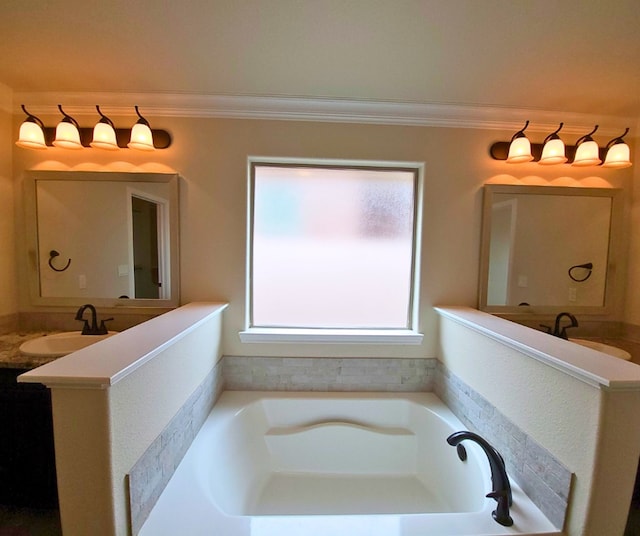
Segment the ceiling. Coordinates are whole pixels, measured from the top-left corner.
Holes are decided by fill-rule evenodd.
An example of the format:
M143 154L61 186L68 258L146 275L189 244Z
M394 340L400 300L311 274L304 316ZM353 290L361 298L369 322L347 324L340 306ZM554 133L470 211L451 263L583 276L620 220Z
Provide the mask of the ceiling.
M133 93L161 95L272 96L499 107L609 115L638 121L640 117L640 0L127 0L2 0L0 7L0 82L17 94L50 93Z

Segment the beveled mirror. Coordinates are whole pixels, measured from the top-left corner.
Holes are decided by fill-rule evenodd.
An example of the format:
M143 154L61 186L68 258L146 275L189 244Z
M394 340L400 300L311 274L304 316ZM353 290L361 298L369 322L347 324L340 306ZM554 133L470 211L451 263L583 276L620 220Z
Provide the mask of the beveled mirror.
M611 312L619 285L620 243L622 219L622 191L618 189L506 185L485 185L484 190L479 293L479 309L495 313L556 313L566 310L579 314L607 314Z
M90 172L70 171L31 171L25 173L25 207L30 294L33 305L50 305L73 306L88 303L104 307L118 306L133 307L176 307L179 303L178 211L178 175L161 173Z

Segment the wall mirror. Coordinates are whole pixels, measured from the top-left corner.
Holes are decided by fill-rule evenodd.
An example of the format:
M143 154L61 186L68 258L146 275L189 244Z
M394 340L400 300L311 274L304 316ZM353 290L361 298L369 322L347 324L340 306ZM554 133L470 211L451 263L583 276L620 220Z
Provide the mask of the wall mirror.
M620 242L622 219L622 191L618 189L504 185L485 185L484 190L479 293L479 309L495 313L556 313L566 310L582 314L611 314L619 283L616 272L620 263Z
M157 307L176 307L179 303L178 211L178 174L157 173L32 171L25 174L25 206L30 294L34 305L78 306L88 302L100 306Z

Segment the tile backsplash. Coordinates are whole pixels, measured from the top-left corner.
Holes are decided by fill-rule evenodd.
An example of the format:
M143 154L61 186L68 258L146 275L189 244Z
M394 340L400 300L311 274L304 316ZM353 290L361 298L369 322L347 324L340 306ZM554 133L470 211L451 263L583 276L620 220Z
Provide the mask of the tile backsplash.
M386 391L409 392L432 391L435 378L436 359L390 359L368 358L303 358L281 357L247 357L225 356L224 361L224 370L225 386L226 390L269 390L292 391Z

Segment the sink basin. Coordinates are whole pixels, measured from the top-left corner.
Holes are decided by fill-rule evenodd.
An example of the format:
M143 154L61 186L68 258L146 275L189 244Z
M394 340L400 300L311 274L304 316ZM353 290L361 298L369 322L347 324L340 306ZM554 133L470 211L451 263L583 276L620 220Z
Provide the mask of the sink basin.
M578 339L570 338L569 340L575 343L607 354L625 360L631 360L631 354L623 349L613 346L595 341L588 340L584 339Z
M86 347L116 334L117 332L111 331L103 335L82 335L80 331L66 332L49 335L26 341L18 348L23 355L34 357L61 357Z

